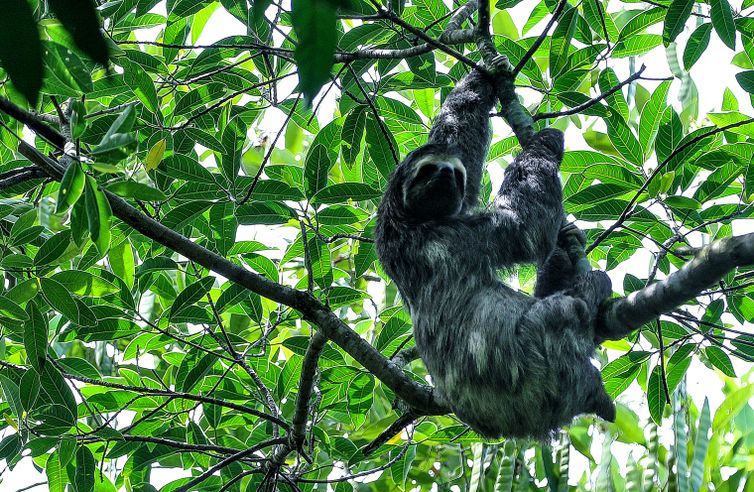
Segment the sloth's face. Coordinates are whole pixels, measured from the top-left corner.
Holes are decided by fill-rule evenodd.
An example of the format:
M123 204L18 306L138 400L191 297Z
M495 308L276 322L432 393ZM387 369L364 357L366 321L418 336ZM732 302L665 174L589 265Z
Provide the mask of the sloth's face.
M450 217L460 213L465 193L466 177L465 168L457 157L450 155L428 155L419 159L415 165L404 189L404 199L407 209L413 216L423 220L427 220Z

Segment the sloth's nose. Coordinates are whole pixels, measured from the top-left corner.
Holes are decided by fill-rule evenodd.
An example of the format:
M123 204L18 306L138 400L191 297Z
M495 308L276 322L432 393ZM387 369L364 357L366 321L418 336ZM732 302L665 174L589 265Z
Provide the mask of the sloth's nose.
M454 172L454 168L453 167L449 165L444 164L439 166L437 171L436 174L441 177L450 177L452 176Z

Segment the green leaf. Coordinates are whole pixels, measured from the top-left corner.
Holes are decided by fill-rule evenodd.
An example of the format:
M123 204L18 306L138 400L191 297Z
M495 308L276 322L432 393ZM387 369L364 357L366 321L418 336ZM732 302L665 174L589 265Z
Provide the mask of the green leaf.
M177 389L182 392L190 392L212 368L217 357L212 354L204 354L197 352L194 354L187 354L180 365L176 374Z
M171 16L181 18L185 18L197 13L205 7L209 2L206 0L174 0L168 2L168 11Z
M64 412L65 424L70 427L75 423L77 414L77 405L73 393L60 372L51 364L45 364L39 371L41 387L44 392L48 395L49 400L60 406Z
M307 197L311 197L318 193L323 188L326 186L329 171L333 164L329 157L328 152L323 145L316 145L308 151L304 167L304 183Z
M70 230L65 230L56 234L42 245L34 258L34 264L37 266L48 265L53 263L62 256L71 244L71 235Z
M717 368L727 376L732 377L736 377L735 370L729 357L723 350L716 346L709 346L704 350L707 357L713 366Z
M97 323L97 319L93 312L84 303L77 303L67 288L62 284L50 278L40 278L39 280L43 296L50 306L68 319L77 324L83 326L93 326Z
M349 113L344 122L341 137L345 145L340 148L345 162L349 166L353 165L361 148L361 142L363 138L367 115L365 106L358 106Z
M384 179L388 178L397 164L398 156L394 156L394 152L397 153L398 145L393 134L383 128L377 120L370 114L365 123L366 133L365 138L369 157L375 165L379 173Z
M255 22L263 19L264 14L266 10L272 2L272 0L252 0L252 12L253 18Z
M631 191L630 189L622 185L602 183L599 183L580 190L567 198L568 210L572 212L583 210L593 205L615 199Z
M99 190L97 183L93 177L87 176L85 188L86 210L89 233L99 252L103 255L107 252L110 242L110 220L112 213L109 202L103 192Z
M28 320L28 316L22 307L7 297L0 295L0 319L4 318L17 321L24 321Z
M175 230L179 230L193 221L197 217L206 211L212 204L212 202L203 200L197 200L184 203L171 210L164 217L162 221L163 225Z
M734 23L733 12L731 7L727 0L710 0L711 10L711 20L714 28L718 35L725 45L734 50L736 42L736 28Z
M328 186L320 190L313 198L314 202L323 204L330 203L340 203L349 200L353 200L358 201L363 200L367 200L379 197L381 192L363 183L351 182L346 183L340 183Z
M126 198L130 198L147 201L162 201L166 200L166 195L161 191L146 184L133 181L121 181L107 185L107 190L115 194Z
M129 133L134 125L136 115L134 111L134 106L130 105L116 118L103 137L98 145L92 150L92 154L103 156L112 152L131 145L136 142L135 136Z
M225 149L221 156L220 167L221 172L229 181L234 182L239 172L241 165L241 158L246 137L247 128L241 117L234 117L226 126L222 135L222 143Z
M0 62L16 88L27 100L33 107L37 104L39 92L42 86L43 70L42 50L36 22L28 0L8 0L3 2L3 14L0 18Z
M634 35L642 32L648 27L661 21L665 18L666 9L663 7L656 7L645 11L641 11L629 20L621 30L618 39L620 41L627 39Z
M334 57L337 41L336 24L337 20L334 0L293 0L291 17L292 25L297 37L296 49L294 55L298 69L299 79L299 88L303 93L309 105L321 88L329 79L334 61Z
M60 459L60 455L58 451L54 451L49 457L45 465L49 492L65 492L67 481L67 476L65 468L62 464Z
M70 104L71 110L70 125L73 140L79 140L87 128L86 119L86 108L82 100L74 100Z
M135 266L135 261L133 251L129 240L123 240L111 247L108 253L108 261L111 271L119 278L130 288L134 286Z
M48 337L48 327L46 318L39 310L35 303L30 301L27 305L26 311L28 316L28 320L24 325L24 346L26 350L28 362L33 366L40 369L46 362Z
M95 475L97 468L93 455L87 446L82 445L78 447L76 454L76 466L73 483L74 483L76 492L93 492L95 485Z
M616 111L622 116L624 120L628 120L629 116L629 107L623 94L620 90L608 96L604 99L612 111ZM620 85L620 82L612 68L606 68L599 74L598 83L601 92L606 93L611 89Z
M612 113L610 117L605 118L609 137L611 142L622 156L630 162L639 166L643 164L644 160L643 152L638 140L624 120L618 113Z
M754 94L754 70L749 70L736 74L736 79L741 87L748 93Z
M683 61L685 70L689 71L691 68L699 59L708 47L711 36L712 24L708 23L704 23L697 28L691 35L687 43L683 53Z
M16 418L21 418L23 414L23 407L20 395L19 387L13 380L2 374L0 374L0 388L2 389L3 401L7 403Z
M109 58L109 50L100 30L100 21L97 15L95 5L92 0L48 0L48 4L62 24L72 35L74 41L78 47L95 61L103 66L107 66Z
M43 57L45 64L45 70L42 91L51 94L69 97L78 97L85 93L89 93L93 90L91 71L77 54L66 46L53 42L43 41Z
M613 41L619 38L619 32L614 20L607 10L607 6L608 2L604 2L601 0L590 0L581 4L585 19L589 25L593 32L597 33L601 39L606 39L608 41Z
M56 213L60 213L73 206L83 193L86 176L78 160L72 160L65 172L60 185L57 202Z
M158 111L159 107L159 102L153 81L144 69L138 64L125 60L119 62L123 66L124 72L124 80L138 98L150 112L154 113Z
M660 426L662 420L662 413L667 402L662 380L661 368L659 364L653 369L648 382L647 391L647 397L651 419Z
M663 32L663 41L666 46L675 40L678 35L682 32L689 17L695 0L672 0L666 14Z
M187 181L191 181L207 183L215 183L215 180L211 172L204 167L196 160L188 156L180 154L175 154L166 158L159 164L158 171L168 176Z
M636 34L616 44L612 57L617 58L622 58L641 55L649 52L660 45L662 43L662 39L660 35L650 34Z
M0 460L6 460L6 462L12 462L19 454L22 451L23 445L20 435L16 433L5 436L0 443Z
M666 367L666 377L668 389L672 395L678 385L686 372L691 362L691 358L690 354L694 347L692 344L686 344L674 352L668 361Z
M187 286L175 299L171 308L170 315L171 318L179 313L183 310L197 302L201 299L206 296L214 284L215 278L207 276Z
M114 294L120 292L120 288L103 278L96 276L89 272L71 269L58 272L50 278L65 286L67 290L76 295L90 297L102 297Z
M720 405L715 413L712 424L713 432L723 432L727 430L728 424L732 421L735 416L739 414L744 407L748 405L751 400L754 396L754 384L748 384L731 392Z
M28 413L35 409L36 404L40 392L41 384L38 372L33 368L29 368L21 378L19 387L21 404L26 411Z
M694 444L693 460L690 467L690 490L700 490L704 473L704 465L710 439L708 434L711 427L711 419L709 402L707 397L705 397L703 407L699 417L699 423Z

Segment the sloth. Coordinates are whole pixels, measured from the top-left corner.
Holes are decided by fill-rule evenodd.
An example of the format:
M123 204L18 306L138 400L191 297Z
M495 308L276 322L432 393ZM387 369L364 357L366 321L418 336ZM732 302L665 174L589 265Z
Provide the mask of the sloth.
M491 136L489 117L499 90L498 78L474 69L449 93L430 131L428 143L411 152L395 169L379 206L375 240L381 265L397 286L412 318L416 345L437 390L460 420L483 436L548 439L579 414L590 413L614 422L615 408L602 383L599 370L591 363L595 348L601 337L595 330L599 304L612 294L610 279L601 270L578 273L577 262L583 258L584 236L576 227L565 223L559 169L564 151L563 133L554 129L539 130L507 168L501 186L492 205L481 210L478 203L483 168ZM533 297L513 289L500 280L499 272L525 262L538 265L537 283Z

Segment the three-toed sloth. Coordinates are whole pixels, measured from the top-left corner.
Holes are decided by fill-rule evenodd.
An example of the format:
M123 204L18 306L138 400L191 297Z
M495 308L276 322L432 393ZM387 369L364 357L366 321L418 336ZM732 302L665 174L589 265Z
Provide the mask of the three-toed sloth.
M593 413L611 422L615 417L615 406L604 389L599 372L590 362L600 335L594 333L599 304L611 295L611 283L605 272L576 273L576 256L568 236L577 236L583 249L584 237L577 228L565 225L559 169L564 151L563 133L553 129L540 130L506 169L504 179L492 206L480 210L478 203L483 168L490 141L489 115L496 99L496 78L474 70L449 93L431 130L428 143L410 153L393 172L378 211L376 246L383 268L396 283L413 320L416 345L437 389L460 419L483 436L547 438L578 414ZM499 279L498 271L522 263L537 263L538 273L534 298L511 288Z

